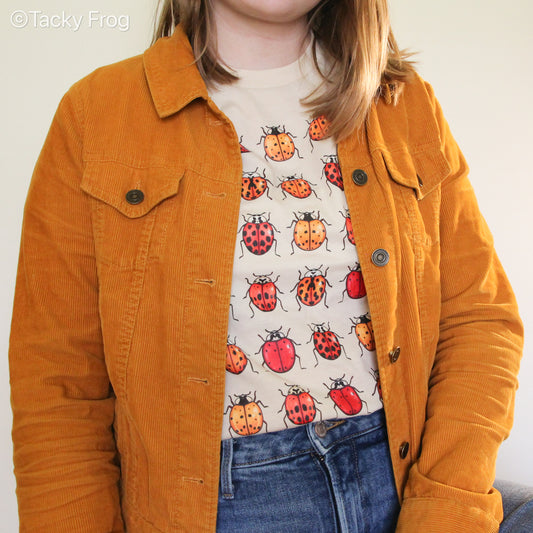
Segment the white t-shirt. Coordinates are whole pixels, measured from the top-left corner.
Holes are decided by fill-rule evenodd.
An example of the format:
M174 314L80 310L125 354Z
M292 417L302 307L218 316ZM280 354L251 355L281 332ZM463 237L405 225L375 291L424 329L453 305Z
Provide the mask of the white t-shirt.
M363 278L360 269L334 141L323 137L328 125L322 117L312 117L299 101L322 81L314 66L310 46L300 60L281 68L252 71L239 69L237 83L220 86L210 91L211 98L233 123L240 139L243 165L243 179L239 229L235 250L228 335L225 414L222 439L280 430L320 420L367 414L382 408L372 327Z

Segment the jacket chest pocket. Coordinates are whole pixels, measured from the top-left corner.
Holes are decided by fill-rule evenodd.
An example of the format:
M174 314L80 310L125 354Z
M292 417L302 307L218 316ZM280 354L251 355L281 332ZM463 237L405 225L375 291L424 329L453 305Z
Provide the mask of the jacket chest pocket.
M175 214L175 206L171 199L177 195L183 171L177 168L161 167L152 167L136 168L112 161L88 161L81 183L81 189L92 198L93 225L97 263L113 266L120 269L132 269L141 267L148 259L159 258L165 246L167 230Z
M414 277L420 322L420 331L423 348L431 352L434 348L438 334L438 317L441 304L440 283L440 253L441 182L449 175L450 167L440 150L420 152L416 158L405 152L391 154L382 153L391 181L391 187L396 209L401 240L409 243L408 248L402 252L403 268L413 273Z
M392 187L397 207L402 214L400 220L401 230L409 235L415 246L430 247L439 243L441 191L441 182L449 174L450 168L444 156L440 150L433 149L422 152L414 156L406 152L399 152L391 154L384 152L383 156L386 167L393 183Z

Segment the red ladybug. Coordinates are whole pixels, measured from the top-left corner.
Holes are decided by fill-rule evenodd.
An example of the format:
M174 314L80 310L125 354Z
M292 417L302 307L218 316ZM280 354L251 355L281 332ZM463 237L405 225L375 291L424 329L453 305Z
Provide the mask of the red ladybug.
M367 294L361 269L359 263L356 263L354 269L350 269L349 273L340 281L346 283L346 288L343 290L341 302L342 302L344 298L344 294L347 293L350 298L354 299L358 299L363 298Z
M323 170L323 174L326 178L328 182L338 187L339 189L344 190L343 180L339 163L336 155L328 155L322 161L324 164ZM331 194L331 188L330 191Z
M243 173L242 180L241 197L245 200L253 200L258 198L266 192L266 196L271 199L268 193L268 187L269 181L265 175L265 170L263 170L263 175L259 174L257 171Z
M377 390L379 398L383 403L382 392L381 383L379 374L379 370L375 369L373 369L370 373L374 379L375 379L376 383L374 390L372 394L374 397L374 395L376 391Z
M267 425L263 417L263 413L260 406L267 407L260 401L255 399L256 393L254 392L253 400L249 398L251 393L240 395L235 395L237 402L235 403L230 399L231 404L229 405L224 414L230 411L230 434L232 430L239 435L244 436L252 435L258 433L264 425L267 432L268 430Z
M326 224L329 225L325 220L320 218L320 211L315 217L314 212L300 212L300 216L293 213L295 218L288 227L289 228L294 224L293 235L293 240L291 243L292 255L294 251L293 243L302 250L307 251L313 251L319 248L326 241L325 247L327 251L331 251L327 247L327 239Z
M317 410L320 412L316 407L316 403L320 403L299 385L285 385L289 388L286 396L280 388L280 392L285 399L281 409L277 412L281 412L285 408L284 422L287 428L286 416L291 422L297 425L302 425L312 422L315 418Z
M286 335L282 333L281 327L277 330L272 331L264 330L269 334L265 340L258 334L263 343L259 351L261 351L265 364L272 370L277 373L283 373L288 371L293 367L296 358L300 359L296 352L295 345L298 345L294 341L288 338L290 327ZM303 369L300 362L300 367Z
M321 115L314 119L313 119L309 125L308 132L310 139L315 141L319 141L323 139L328 135L330 124L325 115Z
M344 348L339 341L340 336L329 329L329 323L326 329L326 326L324 322L321 324L314 324L310 326L312 333L308 343L312 341L314 345L313 352L316 362L316 367L318 364L318 359L317 354L326 359L333 361L341 356L342 351Z
M314 345L313 352L315 356L316 362L315 366L317 366L319 361L316 355L317 353L326 360L334 360L340 357L343 347L339 341L339 336L330 330L329 323L326 329L325 323L314 324L310 327L313 332L309 342L313 341Z
M343 250L345 249L346 243L346 238L348 239L351 244L355 245L355 241L353 233L353 228L351 219L350 214L348 210L347 209L345 214L340 211L340 213L345 219L345 228L346 234L343 238Z
M244 298L249 296L250 300L249 304L252 311L252 318L255 314L251 305L252 302L259 310L267 312L274 310L279 300L281 306L281 302L276 294L280 292L275 283L279 280L279 275L273 282L270 277L272 274L258 276L254 273L255 278L252 284L250 283L247 278L245 278L250 286Z
M234 339L233 343L230 343L229 337L227 342L226 359L226 370L233 374L238 374L242 373L245 369L248 363L250 363L250 366L253 372L257 373L253 368L249 359L241 348L236 344L236 340Z
M365 401L361 399L358 393L362 393L351 385L352 376L349 383L344 380L344 374L340 379L329 378L333 383L331 387L324 383L329 392L328 395L333 401L336 409L337 406L345 415L356 415L361 411L363 402L368 409L368 407Z
M316 192L312 189L312 185L315 186L315 185L306 180L302 177L299 178L293 175L294 176L289 176L282 179L280 185L285 198L287 193L296 198L301 199L309 197L313 193L318 198Z
M280 126L273 126L266 129L262 128L264 134L260 139L259 144L263 141L265 153L265 158L269 158L274 161L281 162L292 158L295 152L299 155L294 143L294 135L285 131L285 128Z
M243 215L245 223L239 229L239 233L242 229L241 250L242 254L240 258L244 257L244 252L242 248L243 243L248 250L255 255L263 255L268 252L276 241L274 235L274 231L278 231L269 221L269 217L267 218L261 213L248 215L248 219ZM275 254L279 256L276 251L275 249Z
M299 270L299 280L295 286L291 290L292 293L296 288L296 298L299 305L299 309L301 309L301 304L308 306L314 306L321 302L323 298L325 307L328 308L326 301L326 285L331 286L326 278L328 267L323 274L321 270L322 265L317 269L310 269L306 266L307 271L304 277L301 276L301 272Z

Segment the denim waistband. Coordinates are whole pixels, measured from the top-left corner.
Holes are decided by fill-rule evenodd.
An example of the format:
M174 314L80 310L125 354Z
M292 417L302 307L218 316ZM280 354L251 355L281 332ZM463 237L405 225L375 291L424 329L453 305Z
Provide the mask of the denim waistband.
M383 409L367 415L317 422L293 428L267 433L233 439L228 439L222 442L222 460L227 462L229 460L233 467L267 461L278 457L308 452L314 449L320 453L324 453L338 442L350 438L365 434L381 427L385 426L385 417Z

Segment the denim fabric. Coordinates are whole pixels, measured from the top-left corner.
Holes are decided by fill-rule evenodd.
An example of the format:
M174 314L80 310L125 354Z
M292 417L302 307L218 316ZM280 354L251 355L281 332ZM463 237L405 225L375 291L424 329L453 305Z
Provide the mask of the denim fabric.
M500 527L500 533L531 533L533 530L533 487L525 486L506 481L496 480L494 485L496 489L500 491L503 501L504 519Z
M399 510L388 445L383 409L370 415L310 424L286 430L223 441L217 523L217 533L243 532L266 533L383 533L394 531Z

